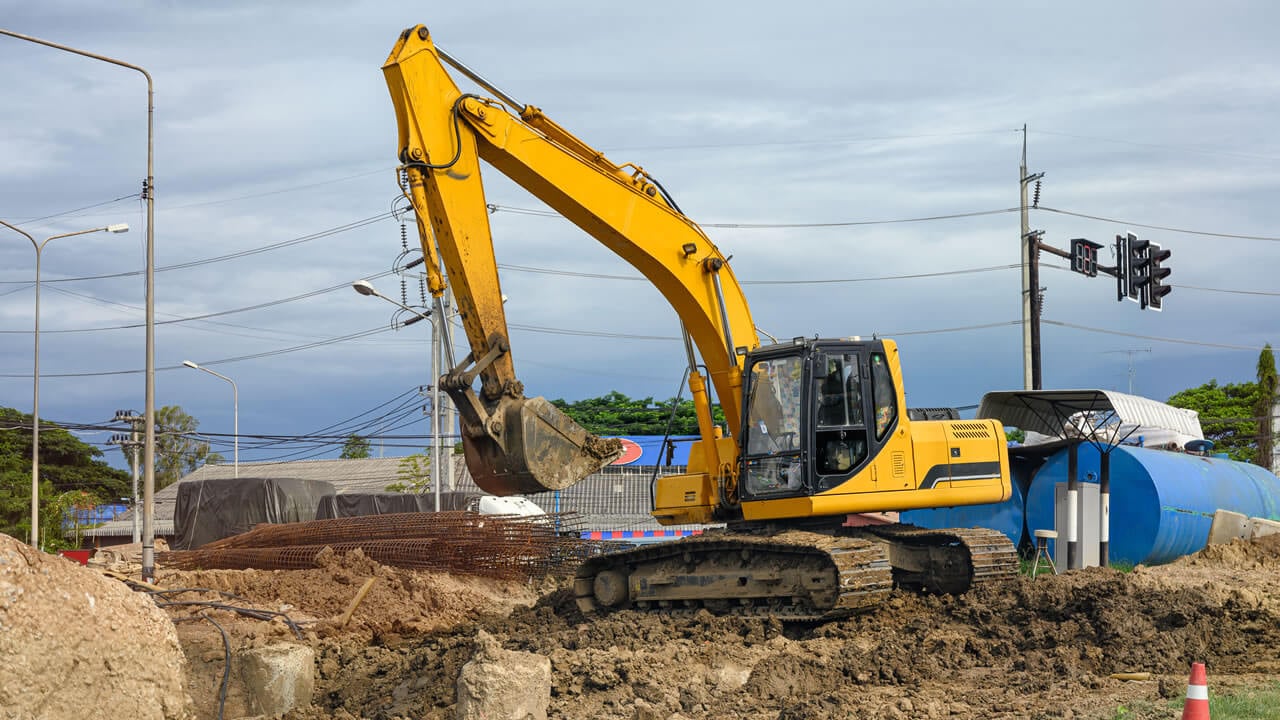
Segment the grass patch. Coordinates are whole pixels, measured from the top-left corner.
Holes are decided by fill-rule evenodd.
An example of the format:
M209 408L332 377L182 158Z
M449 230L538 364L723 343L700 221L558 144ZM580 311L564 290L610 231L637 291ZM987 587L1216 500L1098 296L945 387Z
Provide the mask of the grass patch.
M1280 681L1260 688L1242 689L1235 693L1216 696L1210 686L1210 716L1216 720L1252 720L1270 718L1280 718Z
M1217 693L1210 686L1210 716L1215 720L1265 720L1280 717L1280 681L1255 688L1242 688L1230 693ZM1163 703L1139 700L1116 707L1111 720L1152 720L1177 717L1184 705L1184 699L1180 697Z
M1114 570L1120 573L1129 573L1133 571L1135 564L1130 562L1112 562L1109 567ZM1029 558L1021 557L1019 561L1019 573L1024 576L1030 576L1033 563ZM1042 564L1041 570L1039 571L1038 576L1044 574L1053 574L1053 571Z

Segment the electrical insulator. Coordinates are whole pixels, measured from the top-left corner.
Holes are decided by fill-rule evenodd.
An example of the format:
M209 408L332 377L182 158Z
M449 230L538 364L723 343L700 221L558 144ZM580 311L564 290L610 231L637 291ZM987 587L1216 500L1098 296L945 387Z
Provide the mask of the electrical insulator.
M1037 180L1035 184L1034 192L1033 197L1033 208L1038 208L1040 200L1041 190L1041 181Z

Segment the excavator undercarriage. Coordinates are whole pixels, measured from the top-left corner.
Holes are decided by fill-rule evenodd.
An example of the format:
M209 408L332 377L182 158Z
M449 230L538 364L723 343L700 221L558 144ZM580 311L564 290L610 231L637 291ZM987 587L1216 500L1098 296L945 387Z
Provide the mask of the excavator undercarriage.
M685 615L704 608L716 614L777 617L787 621L826 621L875 608L896 587L919 592L962 593L977 584L1011 578L1018 572L1018 558L1013 544L1000 532L982 529L927 530L905 525L889 525L860 528L840 528L840 535L792 529L770 535L719 529L681 540L616 552L590 559L578 568L573 589L579 609L588 614L627 609Z

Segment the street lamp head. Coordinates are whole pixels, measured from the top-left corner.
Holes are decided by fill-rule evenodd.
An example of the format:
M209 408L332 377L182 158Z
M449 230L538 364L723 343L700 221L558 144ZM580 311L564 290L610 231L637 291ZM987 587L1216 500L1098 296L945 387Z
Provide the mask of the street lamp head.
M353 289L360 294L366 296L373 296L378 295L377 290L366 280L359 280L351 284Z
M106 231L113 233L125 233L129 231L129 227L127 223L120 223L106 226Z
M181 364L185 366L192 369L200 369L200 366L194 362L189 360L184 360Z

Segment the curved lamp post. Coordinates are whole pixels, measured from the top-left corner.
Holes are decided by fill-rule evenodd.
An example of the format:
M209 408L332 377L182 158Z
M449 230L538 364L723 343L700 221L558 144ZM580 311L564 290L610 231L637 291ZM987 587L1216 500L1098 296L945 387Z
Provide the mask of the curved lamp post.
M34 322L33 407L31 493L31 545L39 549L39 424L40 354L40 280L42 251L49 242L55 239L98 232L124 233L129 230L128 224L116 224L50 236L38 243L33 237L24 231L0 219L0 224L25 236L31 243L36 252Z
M431 468L435 512L440 512L441 491L440 456L439 442L440 438L439 417L437 410L439 406L439 397L437 363L437 351L438 333L433 330L432 341L433 350L432 363L431 405L432 409L431 424L432 447ZM384 295L377 291L369 281L361 279L351 284L353 289L361 295L379 297L414 315L404 323L404 327L432 316L432 310L423 311L415 309L399 301Z
M369 281L363 279L352 283L353 289L361 295L379 297L414 315L402 325L406 326L424 319L431 319L433 323L432 346L432 373L433 381L431 385L432 427L432 463L434 476L435 510L440 511L440 471L444 469L440 463L441 415L436 411L440 404L439 385L439 369L442 359L450 369L454 363L452 344L447 319L457 314L448 314L448 306L442 303L439 297L434 298L435 310L418 310L377 291ZM450 470L452 467L452 450L449 451ZM504 304L508 298L505 294L500 297ZM452 420L450 415L449 424L452 429ZM443 349L444 357L440 357Z
M145 320L144 496L143 533L141 575L143 582L152 582L155 573L154 553L155 424L155 332L154 275L154 213L155 183L153 171L154 147L154 89L151 75L142 67L110 57L93 53L0 28L0 34L131 69L143 74L147 84L147 166L143 194L146 203Z
M238 478L238 388L235 382L231 378L199 365L191 360L185 360L181 363L186 367L201 371L222 379L230 383L233 389L233 423L234 453L233 477Z

